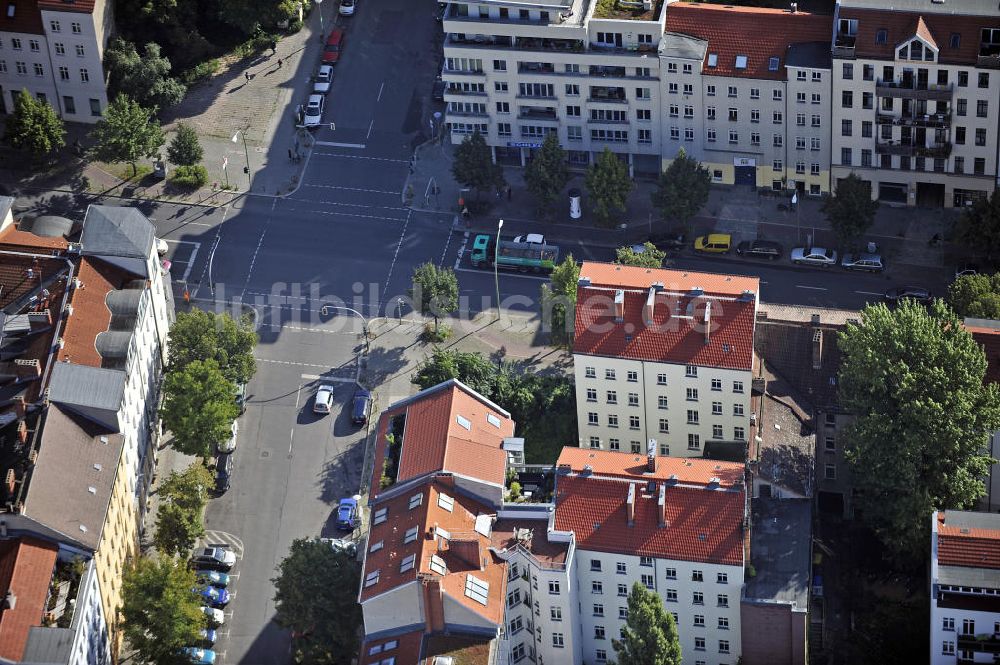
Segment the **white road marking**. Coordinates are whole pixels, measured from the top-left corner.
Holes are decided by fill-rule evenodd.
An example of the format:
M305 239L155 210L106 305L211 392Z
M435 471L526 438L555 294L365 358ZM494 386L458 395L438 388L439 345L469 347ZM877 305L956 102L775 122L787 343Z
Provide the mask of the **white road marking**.
M500 274L511 277L518 278L523 278L541 281L550 281L550 277L547 277L517 273L508 271L500 271ZM455 272L465 272L477 274L484 274L488 275L490 271L467 268L456 268Z
M404 164L408 164L409 160L391 158L377 157L349 154L326 152L313 152L313 156L326 156L350 159L359 159L375 161L380 161Z
M309 367L327 367L327 366L318 364L287 361L267 359L265 358L256 357L257 362L263 362L275 364L279 364L292 366Z
M466 235L461 246L459 247L456 259L454 265L454 270L459 270L460 264L466 248L468 243L469 235Z
M310 187L339 190L348 191L352 191L368 193L392 195L393 196L399 196L397 191L380 190L361 188L344 187L333 185L325 185L306 183L305 186Z
M221 222L217 225L217 231L214 240L216 245L220 242L222 229L225 223L228 214L229 206L227 205L223 207L223 214ZM197 288L192 295L192 299L196 299L202 284L203 284L211 262L206 262L205 266L199 280ZM214 296L214 287L209 286L212 290Z
M383 302L385 301L387 291L391 280L391 276L400 251L403 240L405 237L409 221L412 213L408 212L393 257L386 279L384 287L378 304L376 309L380 310Z
M194 242L195 247L192 251L187 263L187 266L184 272L182 279L183 282L187 283L190 274L194 266L195 259L197 255L201 243ZM187 241L180 241L183 242L189 242Z
M336 142L318 141L314 144L317 145L331 147L339 147L359 149L366 149L366 144Z
M824 291L828 290L824 287L820 287L803 285L796 285L796 288L814 290Z
M410 209L399 206L386 206L367 204L360 204L346 203L330 200L317 200L309 199L307 203L321 203L325 205L359 208L366 208L405 212ZM294 210L294 206L290 207Z
M293 427L290 431L290 441L288 451L289 454L291 454L293 446L294 436L294 429Z
M383 93L385 82L383 81L380 86L376 101L379 102Z
M301 377L303 380L314 381L322 380L323 381L328 381L334 383L354 383L354 379L333 376L306 374L302 374Z
M374 118L372 118L372 119L369 126L368 131L366 135L366 140L370 139L370 136L373 128L374 122Z
M188 244L198 246L200 246L201 242L193 241L175 240L166 238L162 238L165 242L175 244Z
M865 295L882 296L885 294L883 293L874 292L860 291L855 291L855 293Z
M305 209L306 212L317 215L338 216L342 216L360 219L365 219L386 221L395 222L405 222L406 220L402 218L390 217L375 215L365 215L356 213L344 212L340 212L325 210ZM290 210L295 211L294 207L290 208Z
M241 301L244 296L248 287L256 259L258 255L269 227L276 205L278 198L272 198L272 207L260 237L256 248L250 262L246 279L241 296Z

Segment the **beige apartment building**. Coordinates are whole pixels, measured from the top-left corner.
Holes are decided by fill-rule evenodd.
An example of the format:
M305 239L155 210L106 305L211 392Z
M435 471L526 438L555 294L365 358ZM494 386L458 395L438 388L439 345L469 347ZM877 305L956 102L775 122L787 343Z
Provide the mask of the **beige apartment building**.
M833 55L833 138L832 171L835 182L853 172L871 184L872 197L887 203L941 207L964 206L993 192L997 181L998 123L1000 119L1000 7L981 0L950 0L945 4L929 0L902 0L889 9L879 0L846 0L839 6Z
M3 10L0 14L0 114L12 113L15 94L25 90L39 99L48 102L64 120L94 124L100 118L108 103L103 65L104 51L113 29L113 1L108 0L12 0L3 4Z
M830 191L830 17L789 10L682 3L671 4L666 12L665 33L661 50L661 149L665 168L681 148L711 171L713 182L781 190L792 189L815 195Z
M659 86L659 47L666 5L663 0L626 3L637 7L636 11L614 9L604 12L595 0L553 0L538 2L451 2L443 19L447 118L452 143L460 143L466 134L479 130L486 138L498 161L524 165L549 132L555 131L572 164L587 165L596 155L608 147L629 164L631 172L657 173L660 165Z
M753 336L759 288L758 278L660 270L587 262L582 265L578 289L574 338L574 362L580 447L666 456L701 457L708 442L746 442L751 415L750 401L753 360Z

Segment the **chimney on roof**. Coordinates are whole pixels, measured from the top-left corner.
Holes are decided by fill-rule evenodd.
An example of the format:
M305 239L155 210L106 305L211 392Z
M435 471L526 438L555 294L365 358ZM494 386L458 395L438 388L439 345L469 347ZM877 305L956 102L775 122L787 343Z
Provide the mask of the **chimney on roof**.
M704 318L704 342L706 345L710 343L711 320L711 302L707 302L705 307Z
M657 444L656 440L651 438L647 443L647 459L646 470L650 473L655 473L656 469L656 448Z
M23 395L17 397L14 401L13 406L14 404L15 413L18 419L22 422L26 415L26 402Z
M659 484L658 501L658 522L660 527L667 526L666 515L666 505L665 496L666 484Z
M615 309L615 322L620 323L624 320L624 289L619 289L615 291L614 303Z
M38 378L41 374L39 359L26 359L20 358L14 360L15 374L20 379L31 379Z
M797 13L798 9L798 3L796 2L791 2L790 5L790 12L794 14L795 13Z
M646 302L643 309L643 320L646 326L652 326L654 321L654 315L655 297L657 292L657 288L654 284L649 290Z
M9 610L14 610L16 607L16 602L17 598L14 592L8 590L6 594L3 599L2 605L2 609Z
M8 469L5 478L5 482L4 482L8 497L9 496L13 496L14 494L16 483L16 474L14 469Z
M819 370L822 368L823 356L823 333L820 328L813 329L812 342L812 366L814 370Z
M635 517L636 487L634 483L630 483L629 486L626 503L627 505L627 522L630 527L634 525Z
M28 431L26 422L23 419L19 421L17 428L17 435L19 440L21 444L26 444L28 437Z
M430 633L439 632L444 630L444 613L442 592L439 580L433 577L428 577L423 580L423 593L425 624L425 633Z

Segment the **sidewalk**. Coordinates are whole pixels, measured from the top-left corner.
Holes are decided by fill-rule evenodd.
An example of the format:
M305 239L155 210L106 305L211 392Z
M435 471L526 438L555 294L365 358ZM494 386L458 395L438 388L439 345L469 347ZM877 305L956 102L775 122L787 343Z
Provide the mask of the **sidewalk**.
M191 87L181 103L160 115L167 141L162 149L163 158L177 124L183 123L195 128L204 151L203 162L209 174L209 185L197 190L181 190L148 174L137 181L124 181L97 163L87 163L77 155L73 147L77 140L85 149L93 145L88 136L93 125L67 124L66 146L52 160L57 166L44 173L26 175L17 165L22 157L0 146L0 181L25 191L38 190L175 201L198 205L221 205L248 191L248 179L243 169L249 164L254 194L276 196L293 192L308 161L307 152L314 139L309 132L295 128L295 107L305 101L318 62L321 44L319 11L323 11L326 31L339 21L336 3L315 4L301 31L281 38L274 55L268 51L247 61L233 56L220 60L220 70L210 78ZM297 150L301 159L291 159ZM140 160L148 166L152 160ZM246 133L245 147L242 132Z
M169 445L172 435L166 431L162 436L158 437L158 449L155 454L156 460L154 474L147 499L147 510L140 526L140 546L143 551L153 549L153 537L155 533L157 513L160 501L159 492L160 486L172 472L181 472L199 459L177 451Z
M475 215L470 221L471 230L495 233L498 219L514 223L519 233L523 227L544 231L553 241L567 243L583 241L592 246L615 247L645 240L650 233L665 232L672 227L652 205L650 197L656 186L649 180L637 180L622 218L625 228L597 228L587 210L587 198L583 172L574 172L566 190L575 187L584 193L584 217L580 220L570 220L568 213L568 196L561 197L552 220L540 221L532 198L525 186L522 167L504 167L505 178L511 187L510 197L484 193L481 198L490 207L485 214ZM782 242L787 249L806 244L810 238L815 245L836 245L836 239L821 209L823 198L800 195L796 211L782 210L779 206L789 206L790 199L783 196L762 196L754 189L713 184L706 206L692 221L690 238L713 231L733 234L734 243L766 237ZM931 248L928 241L936 235L947 239L960 212L949 209L899 208L881 205L873 226L864 239L878 242L887 262L939 269L957 260L953 255L962 251L946 242ZM418 148L407 184L413 191L412 208L419 210L459 214L458 199L475 200L475 193L462 190L451 174L454 147L444 138L428 142ZM432 184L440 193L433 194Z

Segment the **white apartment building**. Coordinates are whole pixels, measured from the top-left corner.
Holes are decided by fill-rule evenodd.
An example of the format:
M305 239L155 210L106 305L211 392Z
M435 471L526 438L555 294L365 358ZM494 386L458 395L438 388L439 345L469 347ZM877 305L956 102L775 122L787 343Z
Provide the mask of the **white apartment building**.
M572 164L585 165L607 147L629 164L630 170L657 174L660 165L659 62L657 55L666 7L664 0L632 2L636 10L604 9L596 0L542 0L529 2L451 2L443 20L447 121L454 144L478 129L493 149L496 160L523 165L549 132L556 131L562 146L567 150Z
M832 172L834 183L852 173L871 183L872 197L887 203L928 206L963 206L989 195L997 185L998 123L1000 119L1000 12L996 4L973 0L950 0L945 4L929 0L905 0L888 9L878 0L845 0L839 4L833 53L833 135Z
M830 17L795 11L674 2L667 8L664 39L660 51L661 149L665 167L681 147L711 171L713 182L771 188L776 191L792 189L815 195L829 191L830 133Z
M49 103L64 120L77 122L93 123L99 120L108 103L103 65L104 51L113 29L113 0L5 0L0 7L0 114L12 113L14 95L24 90Z
M746 441L751 417L750 398L753 362L753 338L759 288L758 278L661 270L587 262L582 265L578 288L573 351L580 447L645 454L649 444L662 456L701 457L708 441Z
M627 595L635 582L657 592L677 623L683 662L698 665L734 665L741 657L740 605L744 580L744 520L747 514L743 464L705 460L685 460L565 447L557 463L555 528L576 535L575 570L577 594L573 605L578 607L583 663L602 663L615 658L611 640L618 638L628 615Z
M1000 515L995 514L948 510L935 512L932 516L930 587L931 599L930 624L930 665L954 665L958 663L995 663L995 653L1000 653Z

